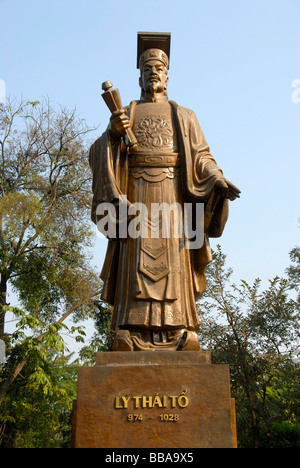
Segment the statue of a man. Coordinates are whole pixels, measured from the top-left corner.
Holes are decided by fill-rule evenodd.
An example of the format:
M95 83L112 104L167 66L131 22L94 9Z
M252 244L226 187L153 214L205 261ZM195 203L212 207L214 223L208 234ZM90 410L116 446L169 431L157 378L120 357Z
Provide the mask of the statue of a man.
M90 148L90 163L93 174L93 198L92 219L98 223L97 208L104 203L111 203L119 214L125 203L129 213L132 206L145 206L147 215L140 222L157 235L151 236L117 236L109 239L106 257L101 275L103 282L102 299L113 306L112 329L116 334L112 350L200 350L197 334L199 323L195 301L206 289L205 268L211 260L209 237L221 237L228 215L228 201L239 197L240 191L224 177L210 151L194 112L168 100L167 91L169 57L161 48L146 48L139 57L141 100L132 102L125 110L113 112L108 129ZM189 248L185 233L178 234L177 224L186 203L193 207L200 203L204 208L204 221L195 220L204 227L204 241L196 248ZM168 235L162 235L165 219L151 208L158 205L172 206ZM129 150L124 143L125 132L130 126L137 140L137 145Z

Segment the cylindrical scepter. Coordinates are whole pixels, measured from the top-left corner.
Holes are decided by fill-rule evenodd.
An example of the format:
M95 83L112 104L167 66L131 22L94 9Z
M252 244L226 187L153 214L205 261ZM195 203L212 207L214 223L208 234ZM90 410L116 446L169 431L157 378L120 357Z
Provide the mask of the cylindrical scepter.
M112 113L118 110L123 110L120 94L118 89L113 89L111 81L106 81L102 83L102 89L105 93L102 93L102 97ZM137 145L137 141L135 137L131 128L127 128L125 134L125 138L124 138L126 146L132 149Z

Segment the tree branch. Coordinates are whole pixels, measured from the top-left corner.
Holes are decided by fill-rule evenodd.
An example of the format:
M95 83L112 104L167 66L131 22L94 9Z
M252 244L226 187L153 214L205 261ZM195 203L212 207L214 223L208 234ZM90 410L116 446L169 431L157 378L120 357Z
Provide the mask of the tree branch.
M29 356L25 356L16 366L10 378L5 381L1 388L0 393L0 406L8 390L12 384L18 376L26 364ZM54 323L62 323L76 310L91 301L95 297L96 297L100 294L102 290L100 289L78 303L74 305L57 321ZM50 333L49 330L36 337L36 340L40 342Z

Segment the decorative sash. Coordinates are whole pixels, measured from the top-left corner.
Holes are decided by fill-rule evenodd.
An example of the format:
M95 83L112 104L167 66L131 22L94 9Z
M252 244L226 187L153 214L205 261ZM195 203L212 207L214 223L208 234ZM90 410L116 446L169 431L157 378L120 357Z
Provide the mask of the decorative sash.
M151 153L147 152L147 153L136 152L134 153L130 153L129 163L131 167L179 167L181 158L179 153Z

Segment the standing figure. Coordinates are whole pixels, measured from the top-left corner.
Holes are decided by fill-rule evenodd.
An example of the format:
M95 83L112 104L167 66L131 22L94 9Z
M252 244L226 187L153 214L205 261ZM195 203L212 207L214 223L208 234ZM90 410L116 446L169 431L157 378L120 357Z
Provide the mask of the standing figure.
M131 102L129 106L112 114L108 128L90 149L90 163L93 174L93 197L92 218L96 224L101 218L98 206L112 204L117 215L126 211L129 216L127 225L137 211L132 207L145 207L145 213L139 219L144 232L149 232L153 235L130 235L130 228L127 236L118 234L110 238L101 277L103 281L102 299L113 306L112 329L115 333L113 350L200 350L197 334L199 323L195 301L206 289L205 268L212 258L209 243L209 237L221 237L228 215L228 201L239 197L240 191L226 179L214 159L193 111L168 100L167 92L169 60L168 56L170 35L161 35L140 33L139 38L140 100ZM188 213L192 218L194 229L203 229L203 242L195 248L187 237L185 229L177 229L186 206L193 207ZM125 146L127 128L131 128L137 141L135 146ZM170 217L152 207L171 206ZM204 216L198 219L196 205L202 205ZM120 215L116 222L121 224Z

